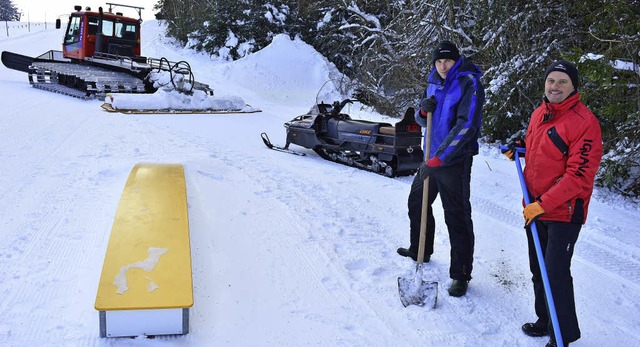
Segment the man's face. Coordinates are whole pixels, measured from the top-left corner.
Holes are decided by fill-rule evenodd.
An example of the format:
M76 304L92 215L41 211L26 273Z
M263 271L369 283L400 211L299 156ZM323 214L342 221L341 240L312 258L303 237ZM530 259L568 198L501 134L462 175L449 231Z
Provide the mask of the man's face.
M563 72L557 71L552 71L547 77L545 84L545 95L550 103L560 103L566 99L570 94L575 89L569 75Z
M435 61L435 66L438 73L442 79L445 79L447 74L450 69L456 62L455 60L449 59L439 59Z

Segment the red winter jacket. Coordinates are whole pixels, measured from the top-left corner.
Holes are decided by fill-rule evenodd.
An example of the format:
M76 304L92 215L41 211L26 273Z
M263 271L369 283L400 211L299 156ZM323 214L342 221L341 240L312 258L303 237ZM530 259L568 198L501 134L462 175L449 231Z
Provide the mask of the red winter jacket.
M580 94L576 93L558 104L549 103L545 100L532 114L525 140L526 150L524 176L527 187L533 198L537 200L545 212L539 219L553 221L570 222L584 224L587 216L588 206L592 192L595 176L600 164L603 149L600 124L593 114L580 100Z

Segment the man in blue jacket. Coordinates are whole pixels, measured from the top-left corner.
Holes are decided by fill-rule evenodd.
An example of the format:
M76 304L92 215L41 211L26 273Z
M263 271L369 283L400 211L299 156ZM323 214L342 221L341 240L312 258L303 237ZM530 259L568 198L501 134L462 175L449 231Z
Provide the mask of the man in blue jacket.
M427 117L432 117L432 129L430 151L430 156L420 168L413 181L408 199L408 213L410 221L410 247L397 249L400 255L417 259L421 217L424 179L429 176L427 223L427 232L424 261L428 262L433 251L435 228L435 221L432 210L432 204L439 193L443 207L445 223L448 229L451 247L450 277L453 281L447 292L452 296L459 297L466 294L468 283L471 279L475 238L471 216L470 193L471 169L474 155L478 154L478 139L480 132L484 99L484 89L480 81L481 73L478 67L459 54L458 48L451 41L443 41L434 49L432 57L434 66L428 78L428 85L424 93L419 109L416 113L416 121L424 127Z

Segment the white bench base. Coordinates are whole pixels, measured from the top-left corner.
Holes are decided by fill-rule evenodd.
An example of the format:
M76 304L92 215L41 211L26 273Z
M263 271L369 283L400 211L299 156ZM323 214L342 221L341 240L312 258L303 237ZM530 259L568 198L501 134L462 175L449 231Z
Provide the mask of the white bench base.
M100 331L100 337L121 337L144 336L187 334L189 331L189 308L173 308L171 309L120 310L104 311L99 311Z

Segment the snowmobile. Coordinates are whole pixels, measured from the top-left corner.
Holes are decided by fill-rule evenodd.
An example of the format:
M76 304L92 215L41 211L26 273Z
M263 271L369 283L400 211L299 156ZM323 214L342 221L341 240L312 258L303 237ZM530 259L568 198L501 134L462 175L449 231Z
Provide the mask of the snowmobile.
M298 116L284 124L286 131L286 146L279 146L272 144L266 133L261 134L263 141L268 148L297 155L305 155L305 153L290 149L290 144L295 144L314 151L323 159L344 164L384 175L390 177L414 174L423 162L423 152L421 147L422 129L415 121L413 107L407 110L402 120L393 125L388 123L352 119L348 114L341 113L344 106L353 100L346 99L341 102L337 101L332 104L318 103L307 114Z
M195 81L190 65L185 61L171 62L164 58L150 58L141 55L141 12L144 8L135 6L107 3L109 7L106 13L101 6L95 13L88 6L83 12L81 6L74 6L75 12L70 14L62 45L62 51L51 50L35 58L6 51L2 52L1 60L6 67L27 73L30 84L36 88L84 99L100 98L118 93L135 94L151 94L161 89L166 92L177 92L188 95L197 94L197 99L213 95L213 90L206 84ZM112 13L115 7L133 8L138 12L138 19L125 16L120 12ZM56 28L61 28L61 20L56 19Z

